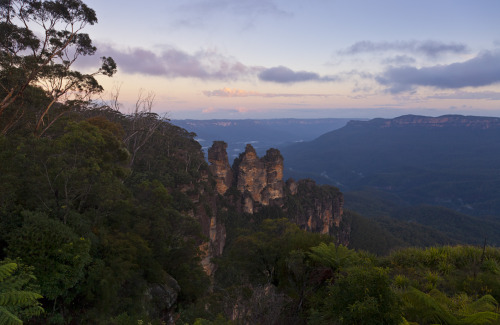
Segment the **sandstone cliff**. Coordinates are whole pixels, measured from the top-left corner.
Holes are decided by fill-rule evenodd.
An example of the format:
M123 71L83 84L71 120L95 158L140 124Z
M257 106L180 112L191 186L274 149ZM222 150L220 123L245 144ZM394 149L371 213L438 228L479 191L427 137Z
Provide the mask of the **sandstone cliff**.
M367 121L351 121L347 124L351 127L366 127L368 126L380 128L395 128L410 127L441 128L461 128L480 129L484 130L489 129L496 129L500 128L500 118L494 117L467 116L457 115L445 115L437 117L433 117L413 115L405 115L391 119L386 119L378 118Z
M233 163L233 170L235 177L235 185L238 191L243 194L244 205L243 206L243 211L251 214L255 212L258 205L266 206L271 204L282 205L282 200L284 196L283 167L283 158L277 149L269 149L263 158L259 158L256 153L254 148L248 143L245 152Z
M232 171L228 159L227 150L227 144L222 141L214 141L213 145L208 151L208 160L210 164L210 170L216 182L216 189L219 194L224 195L229 187L231 186L232 180Z
M215 266L211 261L212 258L222 255L226 239L226 230L225 226L218 217L218 211L219 209L217 197L209 183L209 174L205 171L201 171L201 176L197 183L183 185L180 189L184 194L188 196L193 205L186 213L197 220L201 227L201 231L204 237L209 240L201 242L199 247L202 254L202 259L201 263L205 271L208 275L212 275L215 270ZM226 159L227 162L227 154Z
M314 181L309 179L299 180L297 183L291 179L287 181L287 190L289 194L287 204L289 216L302 228L312 232L316 232L324 234L337 235L342 220L343 210L343 195L337 188L325 185L321 186L317 185Z
M227 160L226 146L225 142L215 141L213 145L209 150L209 158L210 166L218 193L230 197L229 201L236 206L238 211L252 215L259 212L263 207L272 206L281 208L287 216L304 230L337 236L341 225L343 210L343 195L337 188L330 186L320 186L311 180L301 180L297 182L290 180L285 183L283 179L284 160L278 149L269 149L264 157L259 158L251 145L247 144L245 151L235 160L231 169ZM346 244L343 239L340 243Z

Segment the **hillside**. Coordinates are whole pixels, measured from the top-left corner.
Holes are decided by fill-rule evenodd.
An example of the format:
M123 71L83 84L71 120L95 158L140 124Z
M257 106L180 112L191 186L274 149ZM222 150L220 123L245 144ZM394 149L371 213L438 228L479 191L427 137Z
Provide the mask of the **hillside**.
M398 218L366 218L344 208L344 195L339 188L309 179L284 179L285 160L277 148L268 148L264 155L248 143L233 161L234 149L228 156L226 141L215 141L205 151L195 133L175 125L152 111L155 93L140 91L131 113L125 115L119 99L120 85L110 92L111 99L105 102L101 77L115 75L118 64L110 57L102 56L82 28L97 23L97 14L80 0L0 1L0 248L0 325L21 324L171 325L302 324L328 325L333 324L498 324L500 293L500 247L442 246L468 243L498 233L496 217L473 218L441 207L436 217L436 207L404 210L411 205L397 194L385 195L360 189L353 197L363 198L359 208L369 213L396 213ZM258 141L298 141L321 130L323 121L287 120L249 123L222 122L238 135L259 135ZM129 49L138 56L130 61L113 51L126 75L132 67L160 72L168 55L157 61L144 50ZM102 62L95 72L73 70L78 57L99 54ZM201 71L195 61L172 47L176 71ZM243 64L234 65L212 50L210 56L224 71L241 70ZM133 84L139 87L150 83L135 69ZM210 69L203 73L207 81L220 74ZM326 79L307 72L297 73L302 77ZM115 24L116 30L128 36L122 27L135 27ZM231 74L223 74L221 80L233 80ZM141 4L149 15L153 6ZM423 249L406 246L436 246Z
M464 116L444 116L436 118L409 115L393 119L376 119L368 121L351 121L343 128L327 133L312 141L305 143L298 143L282 149L283 154L288 163L288 169L284 172L289 175L306 175L324 183L334 184L345 191L367 190L384 193L408 204L427 204L444 206L464 213L476 215L500 215L500 141L500 118Z

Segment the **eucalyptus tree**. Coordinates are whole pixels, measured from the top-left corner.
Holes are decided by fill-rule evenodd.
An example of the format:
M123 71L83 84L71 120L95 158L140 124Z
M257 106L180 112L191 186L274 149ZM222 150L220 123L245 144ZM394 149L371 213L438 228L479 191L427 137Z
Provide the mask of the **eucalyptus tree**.
M71 69L78 57L96 54L96 48L88 34L81 32L85 27L97 23L96 12L80 0L56 0L52 1L36 0L0 0L0 133L5 134L23 118L28 115L31 129L39 135L69 108L83 103L89 99L89 95L103 91L95 77L99 75L112 76L116 71L116 64L111 57L102 57L101 67L93 73L85 74ZM37 103L37 107L32 107L31 98L26 99L24 95L34 87L43 90L43 103Z

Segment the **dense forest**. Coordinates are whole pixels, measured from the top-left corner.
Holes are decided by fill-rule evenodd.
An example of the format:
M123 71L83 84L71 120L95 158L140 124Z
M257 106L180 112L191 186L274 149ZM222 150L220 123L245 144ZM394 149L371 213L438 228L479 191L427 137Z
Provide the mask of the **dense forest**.
M97 22L96 13L79 0L31 1L30 0L1 1L0 52L0 324L285 324L499 324L500 278L500 249L486 246L443 246L394 249L410 245L395 235L388 241L383 231L376 233L367 219L346 210L343 221L351 229L349 246L342 245L338 234L323 234L305 231L294 222L294 215L314 204L317 195L340 197L340 191L332 187L303 187L307 194L300 197L287 194L287 210L274 206L263 207L254 214L243 213L235 202L236 190L233 186L225 197L216 192L214 176L194 135L151 112L152 96L139 97L133 114L124 115L111 103L92 101L92 95L104 91L95 78L99 75L113 76L117 66L111 58L102 58L102 66L95 73L85 74L71 69L78 56L92 55L95 51L89 36L81 32L83 26ZM226 235L222 254L207 254L212 241L204 229L222 225ZM32 22L47 29L41 34L30 28ZM217 224L203 224L217 217Z

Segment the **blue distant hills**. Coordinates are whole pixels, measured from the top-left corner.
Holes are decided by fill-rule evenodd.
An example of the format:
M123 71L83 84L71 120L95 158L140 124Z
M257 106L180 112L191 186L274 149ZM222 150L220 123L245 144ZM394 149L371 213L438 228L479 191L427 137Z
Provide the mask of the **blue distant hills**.
M206 152L207 148L211 146L213 141L220 140L225 141L228 145L228 153L230 162L243 151L247 143L251 143L259 155L263 155L267 149L281 147L291 144L306 141L310 141L320 136L325 133L338 129L346 125L352 119L342 118L305 119L284 118L282 119L266 119L262 120L258 119L232 120L171 120L172 123L197 134L197 139Z
M246 143L252 143L260 156L271 147L278 147L285 159L285 178L311 178L320 183L338 186L345 193L345 207L375 220L378 225L394 234L418 227L429 227L445 235L449 242L481 243L486 238L493 244L500 245L500 118L490 117L451 115L436 117L407 115L392 119L355 120L351 119L288 119L258 120L176 120L171 122L198 134L198 141L207 149L215 139L227 142L230 163L243 150Z

